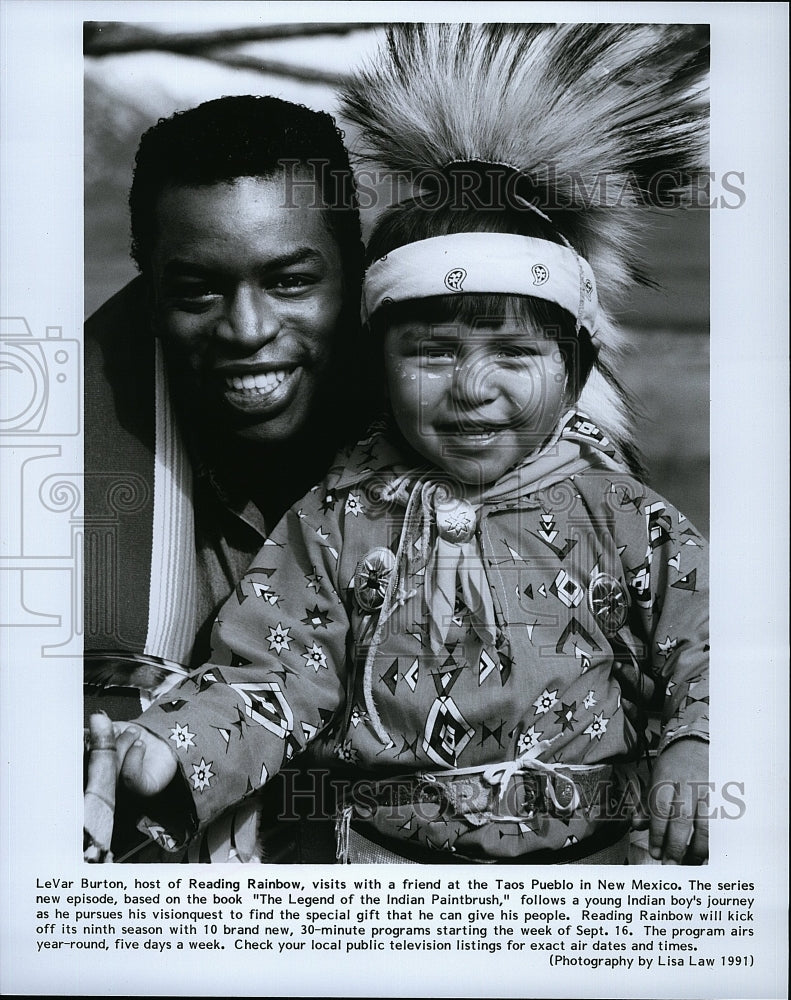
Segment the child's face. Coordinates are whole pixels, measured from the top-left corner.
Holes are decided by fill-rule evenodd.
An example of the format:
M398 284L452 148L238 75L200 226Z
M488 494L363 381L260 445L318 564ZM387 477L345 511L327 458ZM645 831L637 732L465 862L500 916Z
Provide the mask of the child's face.
M506 319L501 325L489 326L457 322L441 325L412 321L392 325L385 334L385 361L387 381L394 418L407 442L427 460L467 485L483 486L498 480L509 469L542 446L554 428L565 404L566 370L556 339L515 319Z

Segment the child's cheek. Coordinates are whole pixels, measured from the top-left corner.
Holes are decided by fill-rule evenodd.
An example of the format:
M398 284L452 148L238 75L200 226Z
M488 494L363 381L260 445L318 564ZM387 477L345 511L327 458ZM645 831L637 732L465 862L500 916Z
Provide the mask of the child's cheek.
M512 398L521 404L520 408L536 412L540 412L548 408L552 408L556 397L561 394L557 384L557 379L543 368L535 367L510 375L504 383L504 389L511 394Z
M399 361L393 362L391 361L388 366L391 379L396 382L403 383L410 380L410 375L414 375L413 367L403 361Z

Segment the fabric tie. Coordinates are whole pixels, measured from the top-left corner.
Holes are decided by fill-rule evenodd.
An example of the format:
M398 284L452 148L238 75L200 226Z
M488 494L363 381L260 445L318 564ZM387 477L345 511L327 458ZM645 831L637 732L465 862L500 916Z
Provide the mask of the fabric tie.
M489 586L485 575L479 543L476 535L477 509L464 500L457 499L434 506L434 517L437 528L437 536L426 566L425 583L428 609L431 647L433 652L438 652L444 644L455 613L457 592L470 615L470 623L486 649L494 647L496 635L494 609Z

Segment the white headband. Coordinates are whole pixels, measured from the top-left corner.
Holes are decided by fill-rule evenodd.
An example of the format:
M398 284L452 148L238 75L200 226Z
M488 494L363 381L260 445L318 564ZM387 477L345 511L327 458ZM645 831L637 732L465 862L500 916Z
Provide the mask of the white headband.
M363 290L363 320L367 321L380 306L386 303L458 293L501 293L529 296L557 303L576 318L577 329L584 326L594 338L597 325L598 303L594 276L588 263L569 247L537 238L498 233L467 232L436 237L399 247L371 264L365 275Z

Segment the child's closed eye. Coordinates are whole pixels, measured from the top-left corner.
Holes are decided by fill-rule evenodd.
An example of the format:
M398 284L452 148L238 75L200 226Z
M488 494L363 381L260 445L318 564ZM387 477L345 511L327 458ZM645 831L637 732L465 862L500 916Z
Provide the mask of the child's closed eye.
M440 366L455 363L457 354L457 348L453 346L430 345L423 348L422 353L422 358L429 366Z
M503 343L494 345L493 350L494 355L498 361L513 361L517 362L537 356L540 353L534 343Z

